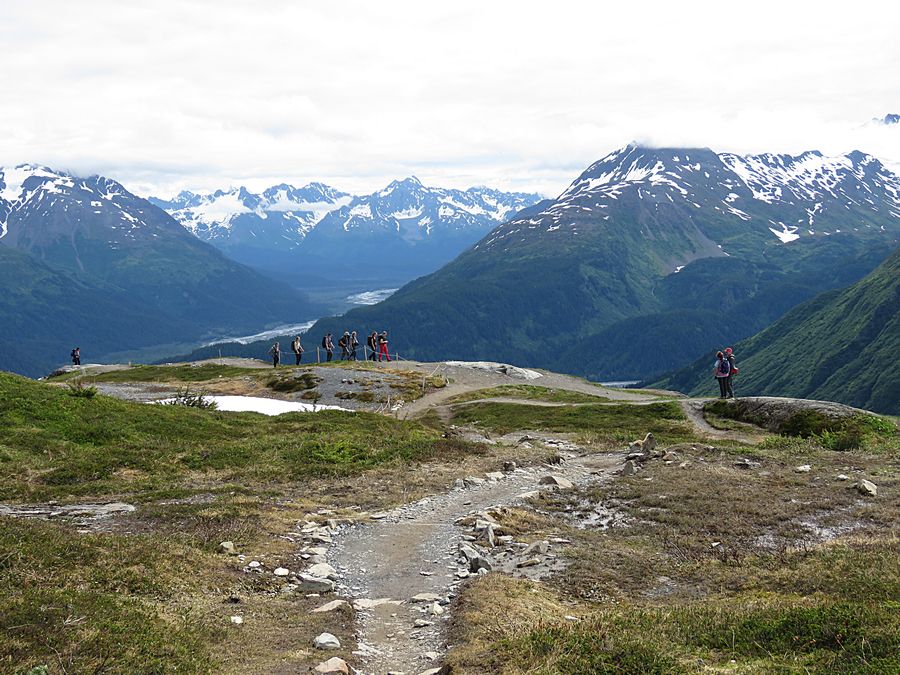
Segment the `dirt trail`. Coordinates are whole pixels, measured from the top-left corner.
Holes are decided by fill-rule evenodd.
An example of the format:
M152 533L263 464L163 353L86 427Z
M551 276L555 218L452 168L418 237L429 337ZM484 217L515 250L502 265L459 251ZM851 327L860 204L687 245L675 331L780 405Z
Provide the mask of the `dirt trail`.
M417 603L410 600L418 593L433 593L446 602L463 581L458 574L466 575L465 566L459 563L459 543L473 531L454 524L459 518L494 507L513 505L535 490L550 488L538 482L548 474L564 477L577 485L608 480L612 471L622 466L623 456L619 454L579 455L580 448L562 441L564 462L555 466L532 467L507 473L501 479L451 491L397 508L377 523L352 527L336 537L327 557L341 574L340 589L349 597L399 601L359 612L358 627L359 652L364 662L364 672L383 673L390 671L419 672L436 666L445 649L445 629L450 610L434 616L431 602ZM528 575L537 577L560 568L562 562L551 553L542 565L527 569Z
M708 438L723 440L733 440L745 444L754 445L760 442L765 434L762 430L756 435L739 431L718 429L708 423L703 414L703 407L710 399L683 399L679 402L687 418L693 425L699 434Z

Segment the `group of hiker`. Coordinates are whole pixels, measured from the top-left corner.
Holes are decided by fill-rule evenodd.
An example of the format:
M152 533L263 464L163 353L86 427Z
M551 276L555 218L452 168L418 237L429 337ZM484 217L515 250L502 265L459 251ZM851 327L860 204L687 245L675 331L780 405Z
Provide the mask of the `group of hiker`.
M716 360L714 372L715 377L720 389L720 399L735 398L733 382L734 377L738 374L739 370L735 364L735 359L732 348L730 347L716 353Z
M365 360L378 361L391 361L388 346L388 335L387 331L378 332L374 330L366 339ZM345 331L336 344L341 350L340 360L357 361L360 342L356 331ZM332 333L328 333L322 338L321 347L325 352L326 362L330 362L334 359L335 345ZM296 365L300 365L305 350L301 342L301 335L296 335L291 342L291 350L295 357ZM268 351L273 360L273 367L278 367L281 359L281 350L280 343L276 341Z

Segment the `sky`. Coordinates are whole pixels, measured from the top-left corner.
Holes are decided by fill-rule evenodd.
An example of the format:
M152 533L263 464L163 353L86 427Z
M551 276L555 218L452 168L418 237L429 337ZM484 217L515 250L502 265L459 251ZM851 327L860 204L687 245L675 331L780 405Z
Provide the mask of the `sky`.
M731 152L798 152L816 148L830 155L860 148L900 168L900 124L885 128L868 121L900 110L900 5L895 2L679 2L646 0L638 3L495 1L244 1L2 0L0 11L0 166L32 162L83 174L99 173L118 180L140 195L169 196L182 189L202 191L241 185L257 190L278 183L324 182L356 194L376 191L394 179L416 174L425 184L462 188L477 185L558 195L588 164L631 141L667 146L704 146Z

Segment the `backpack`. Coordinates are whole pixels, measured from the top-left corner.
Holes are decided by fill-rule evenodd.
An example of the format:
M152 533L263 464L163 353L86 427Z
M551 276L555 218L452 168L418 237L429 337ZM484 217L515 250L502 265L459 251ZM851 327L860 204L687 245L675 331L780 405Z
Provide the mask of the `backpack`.
M720 360L718 369L718 373L723 376L727 376L730 372L731 368L730 363L726 357Z
M327 349L327 336L322 338L322 343L321 347Z

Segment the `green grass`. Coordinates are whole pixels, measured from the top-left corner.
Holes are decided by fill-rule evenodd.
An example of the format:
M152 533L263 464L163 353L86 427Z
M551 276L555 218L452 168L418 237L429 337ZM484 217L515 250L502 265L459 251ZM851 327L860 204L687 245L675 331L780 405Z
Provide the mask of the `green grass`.
M47 665L49 673L197 673L215 670L211 646L222 634L186 606L174 613L161 613L159 604L196 591L199 570L210 566L203 556L177 543L151 536L73 535L71 531L48 523L0 518L0 619L0 671L25 674L31 668Z
M588 433L606 437L618 441L630 441L652 431L659 441L670 443L693 439L692 429L677 403L662 402L645 405L583 405L571 407L546 407L523 404L487 402L458 406L453 409L453 423L458 424L473 425L500 433L507 433L518 430L535 430Z
M556 403L593 403L609 401L607 397L566 390L528 385L504 385L465 393L450 399L449 403L459 403L489 398L514 398L526 400L533 400Z
M272 390L284 393L291 393L301 391L313 390L322 379L307 371L296 374L292 373L287 376L273 376L267 380L266 386Z
M441 438L439 433L412 422L400 421L374 414L328 411L268 417L252 413L228 413L173 406L137 404L102 396L88 399L69 396L64 390L0 373L0 500L77 499L86 495L133 494L150 493L179 484L204 474L224 482L287 482L312 477L347 475L376 467L467 452L467 445Z

